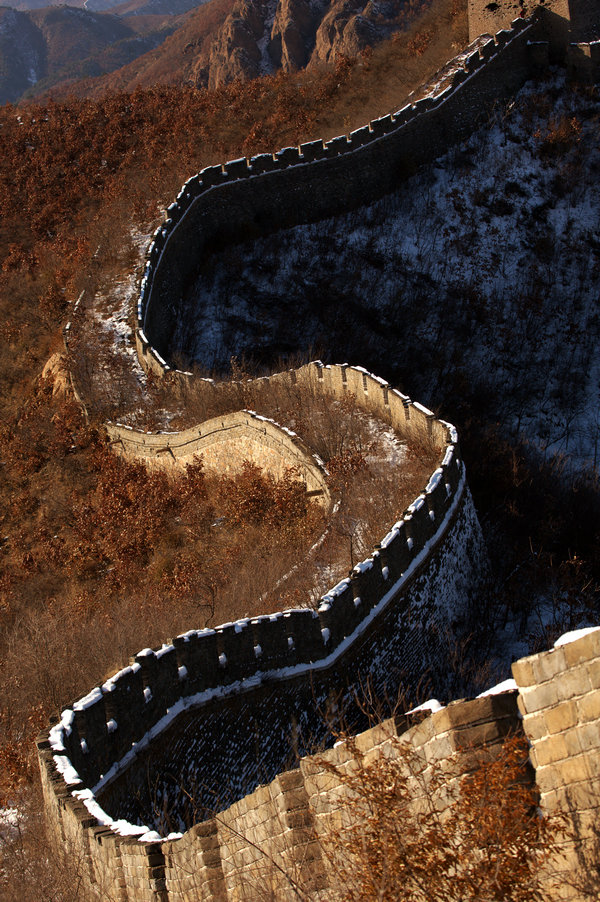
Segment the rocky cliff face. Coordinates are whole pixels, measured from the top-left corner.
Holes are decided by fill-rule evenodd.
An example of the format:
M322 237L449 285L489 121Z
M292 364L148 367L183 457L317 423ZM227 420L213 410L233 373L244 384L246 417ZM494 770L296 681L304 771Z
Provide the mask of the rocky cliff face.
M309 65L333 62L338 56L351 56L387 37L398 27L404 4L395 0L385 3L360 0L238 0L218 34L207 58L198 58L196 72L197 80L215 88L238 78L249 79L281 68L285 71L303 68Z

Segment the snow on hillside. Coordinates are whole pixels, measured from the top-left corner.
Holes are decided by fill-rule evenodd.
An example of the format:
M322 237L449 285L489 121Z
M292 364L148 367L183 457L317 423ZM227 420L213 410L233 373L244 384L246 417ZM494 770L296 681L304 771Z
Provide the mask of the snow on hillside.
M558 73L545 83L528 83L508 110L500 111L469 141L415 176L394 195L344 217L289 230L246 246L233 247L206 267L189 300L190 314L180 325L175 344L189 356L208 366L226 367L231 355L244 353L264 361L310 346L334 359L360 363L404 386L413 396L443 410L454 391L486 405L488 416L513 434L520 433L537 444L543 453L565 452L574 460L598 463L600 428L600 361L598 356L600 279L600 155L598 105L589 92L568 88Z

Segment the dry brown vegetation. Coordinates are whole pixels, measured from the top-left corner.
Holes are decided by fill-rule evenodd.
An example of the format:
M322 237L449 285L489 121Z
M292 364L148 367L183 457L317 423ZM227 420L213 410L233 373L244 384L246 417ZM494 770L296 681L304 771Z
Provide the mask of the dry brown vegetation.
M217 811L213 815L226 838L228 830L253 849L254 865L245 868L238 884L239 898L250 902L279 902L284 900L350 902L551 902L567 877L590 900L597 895L596 847L582 852L580 867L567 874L564 869L564 844L578 836L563 814L541 815L524 735L510 733L500 746L464 748L445 759L434 758L411 746L403 736L388 737L379 748L365 750L353 735L336 733L344 751L339 764L326 754L315 753L307 767L319 775L319 785L326 788L327 801L319 805L317 830L303 821L304 842L311 851L312 868L303 860L301 843L292 862L277 850L277 844L257 844ZM273 834L287 830L282 818L281 827L272 826ZM313 858L317 844L321 854Z
M526 902L547 899L548 880L542 866L557 843L561 819L541 818L536 808L537 798L529 770L527 742L523 737L508 737L498 757L482 752L476 753L472 772L449 784L453 762L427 762L396 738L385 756L372 757L360 751L351 737L347 739L353 754L351 766L342 768L320 759L348 794L343 811L344 828L333 829L326 842L325 853L340 890L333 898L350 902L369 900L394 900L438 902L464 902L468 900Z
M60 708L108 674L144 645L156 645L176 632L292 606L310 604L368 553L421 488L434 466L431 449L408 448L400 480L387 459L391 438L381 426L358 410L352 398L334 405L295 387L279 392L262 392L263 409L320 440L318 448L329 466L331 491L339 505L332 519L308 500L293 470L278 483L247 463L238 477L205 477L201 463L188 465L185 476L172 477L117 458L94 428L86 425L75 402L54 403L52 419L45 417L51 386L40 381L35 399L21 415L18 432L0 434L10 502L2 516L9 533L3 544L2 603L0 614L5 639L0 671L3 687L2 716L4 751L0 757L0 781L8 799L13 786L26 776L31 749L28 742L51 710ZM238 390L252 392L240 382Z

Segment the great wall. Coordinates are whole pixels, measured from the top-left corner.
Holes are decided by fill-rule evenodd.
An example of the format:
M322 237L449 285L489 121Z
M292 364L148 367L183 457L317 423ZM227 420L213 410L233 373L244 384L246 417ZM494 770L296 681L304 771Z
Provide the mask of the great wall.
M417 682L425 671L442 687L445 649L479 602L486 573L484 544L468 488L454 428L380 379L357 367L315 364L269 378L302 382L335 400L352 394L359 406L390 424L400 435L435 447L439 464L425 487L368 558L322 598L318 605L186 633L156 649L144 649L124 669L58 715L37 742L48 825L56 847L81 861L85 898L144 902L148 900L257 899L267 884L282 898L298 897L280 874L294 865L312 899L327 898L330 876L318 839L340 807L340 795L310 753L313 743L332 741L325 713L342 709L355 733L367 726L355 699L365 689L393 697L401 683ZM185 184L150 246L138 307L137 349L143 368L161 375L171 370L171 339L185 290L207 254L226 244L352 209L394 189L418 167L468 136L494 107L559 56L585 81L599 77L600 41L584 41L586 28L579 28L568 50L556 17L565 11L553 6L496 33L479 37L453 62L427 96L350 134L204 170ZM358 737L363 748L382 755L399 735L428 758L448 759L473 747L493 749L508 731L525 729L543 805L550 811L572 800L591 819L597 807L600 632L593 632L513 666L517 690L452 704L417 724L397 717ZM107 431L116 451L157 466L168 460L179 466L199 452L217 468L228 468L239 453L278 473L287 465L299 467L309 491L329 502L322 468L301 440L246 410L178 434L146 434L111 423ZM324 753L339 761L346 754L340 747ZM596 11L587 6L582 17L588 25ZM190 373L176 372L176 379L193 379Z

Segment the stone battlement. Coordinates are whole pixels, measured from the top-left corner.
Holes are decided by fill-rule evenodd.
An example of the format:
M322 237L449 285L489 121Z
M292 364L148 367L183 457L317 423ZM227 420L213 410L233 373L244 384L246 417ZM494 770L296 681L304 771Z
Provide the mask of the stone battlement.
M138 302L136 342L141 365L159 375L171 369L172 337L177 319L185 316L184 295L207 256L222 247L304 223L320 220L362 206L395 189L421 165L447 152L452 145L468 137L500 101L510 98L539 67L539 49L532 55L530 45L546 38L537 14L528 19L515 19L509 28L477 41L456 59L451 75L433 86L428 95L351 133L326 142L314 141L248 159L243 158L204 169L185 183L150 244Z
M486 555L453 427L376 377L356 367L312 364L300 371L271 378L304 378L336 399L351 392L360 405L382 417L400 432L431 443L439 452L439 464L427 484L366 560L321 598L317 605L185 633L157 649L143 649L123 670L60 713L37 742L47 815L55 845L83 861L85 896L134 902L241 898L249 867L267 850L267 860L303 862L317 890L327 885L327 870L319 865L318 818L338 804L314 775L314 762L291 767L315 739L325 744L332 739L321 712L339 707L348 711L355 733L364 728L356 701L368 684L374 695L395 695L400 684L415 684L426 671L442 687L449 636L460 634L476 607L486 571ZM423 162L429 162L472 133L498 102L507 99L548 60L549 31L537 14L468 47L445 82L427 96L350 134L210 167L186 182L150 246L138 307L137 350L144 369L162 374L171 368L173 328L183 309L185 291L206 257L222 246L356 208L394 189ZM577 731L573 712L593 718L598 633L583 641L576 679L571 674L571 652L557 655L567 668L556 670L557 685L528 683L518 698L537 764L543 769L545 802L569 780L563 753L579 745L578 784L592 767L593 730ZM455 747L456 728L479 742L494 742L517 722L512 700L457 703L410 729L444 756ZM157 461L163 455L184 460L194 447L207 455L226 433L225 422L207 443L207 424L177 436L147 436L113 425L112 436L124 453ZM307 460L303 447L271 423L263 433L282 459ZM380 748L386 731L399 732L395 720L358 741ZM256 420L246 411L234 428L255 433ZM517 684L527 670L516 668ZM593 792L588 811L598 807Z
M85 790L73 793L60 786L56 770L56 728L37 742L50 823L58 839L86 860L87 897L124 899L133 902L189 902L200 899L254 899L265 885L275 886L281 899L295 897L282 874L289 874L316 898L326 899L331 874L320 847L332 825L339 823L348 789L338 782L331 766L342 767L352 758L352 748L344 744L305 759L240 800L183 833L162 839L155 833L118 832L99 825ZM473 760L495 757L505 736L523 732L529 743L544 812L561 812L578 823L578 851L594 853L594 831L600 800L596 763L600 752L600 628L564 636L554 649L521 660L513 664L514 688L499 687L477 699L456 701L429 714L427 708L387 720L356 737L354 745L371 759L398 754L398 739L427 763L444 762L450 784L473 766ZM585 897L568 886L580 861L573 839L564 846L557 865L562 898L577 900ZM75 726L63 715L63 729Z
M181 470L201 455L205 470L228 475L238 471L243 461L249 461L279 480L288 470L295 469L298 478L304 482L307 493L325 507L329 507L331 498L327 482L327 470L318 455L314 454L294 432L248 409L213 418L182 432L164 433L147 433L117 424L107 424L107 431L113 450L126 458L143 461L147 467L163 467L168 464Z

